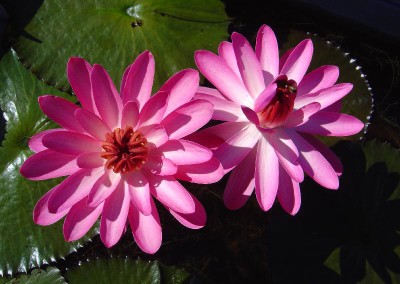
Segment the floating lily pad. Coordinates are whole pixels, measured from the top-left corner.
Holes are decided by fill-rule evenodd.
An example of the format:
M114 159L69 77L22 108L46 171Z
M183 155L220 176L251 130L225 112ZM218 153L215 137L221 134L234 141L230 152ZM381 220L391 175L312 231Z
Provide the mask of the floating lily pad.
M342 99L342 107L341 112L355 116L363 122L367 126L369 122L372 111L373 100L370 88L364 74L361 71L361 67L357 65L357 62L347 53L346 53L333 43L327 41L318 36L309 34L299 31L292 31L288 36L288 41L284 44L283 49L285 51L293 47L305 38L309 38L313 41L314 49L313 57L308 72L323 65L334 65L339 67L340 73L337 83L352 83L353 87L352 91ZM344 138L324 137L321 139L325 142L330 145L334 144L338 141L343 139L356 140L363 136L366 129L365 127L364 131L352 136Z
M73 268L66 273L66 278L70 284L79 283L95 284L100 283L131 283L154 284L166 283L175 284L180 284L184 282L188 275L184 270L171 267L168 268L159 266L158 261L150 262L139 260L134 261L130 259L99 259L83 263L78 267Z
M51 267L49 267L45 270L35 269L28 275L22 275L9 281L4 283L11 284L50 284L48 283L55 284L66 284L66 283L60 272L57 268Z
M215 51L219 42L227 37L227 28L230 20L225 14L223 2L216 0L199 1L195 0L143 0L131 1L127 0L71 1L46 0L25 30L30 36L19 37L14 47L24 63L38 73L39 77L50 84L59 88L70 90L65 74L66 62L70 56L81 56L93 64L97 63L103 65L109 72L114 81L119 83L125 68L144 50L149 50L154 54L156 65L155 90L170 76L183 68L194 67L193 52L198 49L210 49Z
M19 169L22 164L32 153L27 146L28 139L38 132L56 126L43 116L37 101L38 95L49 94L70 98L68 94L61 92L39 80L20 63L15 52L11 51L0 60L0 104L7 122L7 135L0 148L0 230L1 234L0 241L0 274L11 274L15 272L26 272L29 268L38 267L57 258L66 256L70 252L75 250L80 246L81 242L68 243L64 241L62 233L62 222L46 227L39 226L34 224L32 218L33 207L42 195L61 181L58 180L35 182L27 180L19 174ZM85 237L82 242L89 239Z

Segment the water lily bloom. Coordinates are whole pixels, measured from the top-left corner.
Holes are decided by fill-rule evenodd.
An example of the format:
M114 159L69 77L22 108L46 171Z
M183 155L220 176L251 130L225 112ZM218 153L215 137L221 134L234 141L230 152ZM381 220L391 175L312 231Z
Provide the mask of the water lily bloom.
M338 177L342 171L341 163L331 150L312 135L337 136L348 136L359 132L365 126L357 118L340 113L340 100L351 91L353 85L348 83L336 84L339 73L337 66L322 66L306 74L313 54L313 45L311 39L306 39L288 51L280 59L276 37L270 27L263 25L257 33L255 52L247 40L237 32L232 34L232 42L221 42L217 55L205 50L195 52L195 60L199 69L204 75L218 90L200 87L194 98L208 100L214 104L213 119L226 122L197 133L192 138L199 142L212 148L216 156L220 161L226 173L233 169L226 186L223 198L225 205L230 209L237 209L244 205L254 190L260 207L265 211L271 208L276 197L284 210L293 215L298 212L301 200L299 183L304 180L304 172L321 185L330 189L337 189L339 185Z
M67 73L70 84L81 104L82 108L62 98L48 95L39 97L39 104L43 112L62 127L41 132L30 139L29 148L36 153L27 159L20 169L21 175L32 180L43 180L64 176L68 177L44 195L34 209L34 222L40 225L49 225L65 217L63 231L66 241L73 241L83 237L100 216L100 238L108 248L117 243L125 229L128 219L134 237L139 247L147 253L154 253L160 248L162 237L161 227L154 197L181 223L188 228L196 229L204 226L206 219L205 209L176 179L199 183L213 183L223 176L221 164L212 156L212 150L183 138L205 125L211 118L214 106L209 102L201 99L192 100L200 82L197 70L188 69L181 71L169 79L155 95L151 97L155 63L152 54L147 51L140 55L124 73L119 94L105 69L99 65L90 66L83 58L71 58L68 63Z

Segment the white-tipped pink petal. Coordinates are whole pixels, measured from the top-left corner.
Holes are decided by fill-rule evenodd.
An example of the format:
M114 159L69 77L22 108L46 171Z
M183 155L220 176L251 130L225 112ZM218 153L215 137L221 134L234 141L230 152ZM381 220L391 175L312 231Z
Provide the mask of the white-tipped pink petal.
M47 150L47 147L44 146L42 140L45 135L49 133L60 131L67 131L67 130L60 128L56 129L51 129L45 130L36 134L29 139L28 145L31 150L36 153L46 150Z
M77 158L77 163L80 168L85 168L87 169L92 168L96 168L100 167L104 165L106 161L105 159L101 158L101 152L85 152L87 153L80 154Z
M103 208L103 203L96 207L90 207L86 205L87 198L84 198L79 202L72 207L69 212L64 222L63 231L64 237L66 241L75 241L79 239L87 233L94 224L100 215Z
M343 172L343 167L341 162L334 152L318 139L310 135L303 133L302 136L306 141L312 145L315 149L321 153L333 168L338 176L340 176Z
M91 137L87 135L75 132L65 131L59 131L46 134L42 139L44 146L55 151L66 154L73 155L79 155L86 152L101 151L100 142Z
M261 138L258 145L255 163L255 191L257 200L262 210L266 211L270 209L274 203L276 196L278 188L279 182L279 165L277 156L276 156L274 148L268 142L265 138Z
M67 67L67 73L68 79L73 90L79 101L83 107L87 110L97 114L97 109L94 102L92 93L91 80L90 75L92 71L91 65L83 59L76 57L71 57L68 62Z
M152 143L155 147L159 147L161 146L168 141L169 138L163 126L157 126L153 128L147 133L146 134L146 138L147 142Z
M164 157L169 159L177 165L182 165L197 164L205 162L211 159L213 153L209 149L201 145L184 139L178 140L170 140L158 149L163 153Z
M191 69L185 69L173 75L159 90L169 93L168 103L167 108L165 112L164 117L166 116L179 107L186 103L190 101L196 92L198 88L199 84L199 74L197 70Z
M64 98L48 95L38 97L39 104L44 114L52 120L61 126L66 129L80 132L84 132L84 130L78 122L74 115L75 111L80 108Z
M300 207L301 203L301 196L299 183L293 180L285 171L281 166L279 172L279 186L277 194L278 200L284 210L291 215L295 215L298 211Z
M50 225L58 221L66 215L69 211L69 209L66 210L59 213L54 214L49 212L48 207L48 202L49 198L56 188L55 186L54 188L50 190L37 202L33 211L33 219L36 224L44 226Z
M197 198L192 195L195 205L195 210L193 213L189 214L185 214L177 212L174 211L169 208L168 209L172 216L173 216L183 225L191 229L199 229L203 227L206 223L206 213L204 208L201 203L197 200Z
M132 202L141 213L146 216L150 215L152 213L151 198L150 190L148 181L145 175L140 171L135 171L127 176L126 180L130 196Z
M234 49L233 48L232 43L225 41L224 41L219 45L218 52L219 56L224 59L227 65L234 71L237 76L237 77L241 79L241 75L240 74Z
M309 143L299 134L295 131L290 131L289 133L293 141L296 145L299 151L299 158L298 160L304 171L313 179L318 183L324 187L331 189L337 189L339 186L339 182L338 177L334 169L322 154Z
M95 64L92 71L91 76L92 89L93 93L94 100L100 116L110 129L113 129L118 126L119 122L120 114L122 111L122 102L120 97L113 83L106 70L102 66Z
M227 64L225 60L214 54L208 51L201 50L195 52L195 60L197 65L199 69L202 73L221 93L232 101L245 106L252 107L253 99L247 90L243 82Z
M247 201L253 192L254 191L255 183L254 175L255 171L255 164L257 149L255 146L252 151L247 156L231 173L224 191L223 196L223 200L226 207L231 210L235 210L241 208Z
M322 66L316 69L305 75L303 79L298 84L296 97L298 98L306 94L313 93L326 88L333 86L337 80L339 75L339 68L336 66L325 65L327 66Z
M291 79L298 83L301 81L307 70L310 64L313 52L313 45L311 39L305 39L296 46L290 54L285 63L280 73L286 75L289 80Z
M254 110L255 112L259 112L268 105L268 104L275 95L277 86L276 83L272 83L257 97L254 103Z
M286 130L280 129L275 133L271 135L266 136L266 138L270 144L274 147L275 151L280 163L287 172L292 178L298 182L302 182L304 179L304 173L298 161L299 154L298 150L296 146L285 131Z
M216 158L220 161L225 171L228 172L245 158L257 142L260 139L261 135L257 127L252 124L248 124L245 128L228 139L220 146L215 150L214 154Z
M128 213L130 205L130 196L128 192L127 188L124 183L120 183L111 195L105 200L100 223L100 237L102 241L107 248L111 247L117 243L121 237L124 231L127 220Z
M209 161L200 164L192 165L184 165L178 166L176 174L174 175L177 179L200 184L207 184L214 183L218 181L223 177L224 173L223 169L219 161L212 157Z
M99 177L91 189L88 195L87 202L88 207L96 207L108 198L114 191L120 183L121 179L121 174L116 174L110 170L105 170L103 175Z
M298 109L304 106L313 102L317 102L321 104L321 109L324 109L329 106L338 101L348 94L352 89L353 85L349 83L341 83L343 84L338 84L328 88L320 90L315 93L306 94L296 99L294 105L294 109Z
M75 111L75 116L77 120L78 120L80 124L85 130L88 133L95 138L100 141L104 141L105 139L106 133L110 133L111 129L96 115L84 109L79 109Z
M127 126L131 126L135 130L139 120L139 109L137 103L133 102L130 101L125 104L122 111L121 126L122 130L123 129Z
M364 124L360 120L352 116L345 114L333 112L321 111L312 116L307 122L295 128L297 129L295 130L312 134L327 136L349 136L357 133L364 128Z
M160 247L162 242L162 231L159 218L158 212L153 200L151 198L151 214L147 216L143 215L133 204L131 204L128 215L130 224L134 238L138 246L145 252L150 254L154 254Z
M279 52L277 40L274 33L270 27L264 24L259 30L257 34L255 51L257 57L260 62L263 73L264 81L266 87L279 75Z
M125 74L121 84L121 98L124 105L129 101L137 102L138 106L141 107L145 104L150 97L154 78L155 67L155 63L153 55L148 51L143 51L135 60L131 66L125 72L128 74Z
M150 153L147 158L147 160L143 168L144 169L150 172L151 174L159 176L169 176L174 175L177 171L177 165L172 161L168 159L157 153L158 154L150 155L154 153ZM158 152L160 151L155 151Z
M59 185L50 197L49 202L49 212L54 213L58 213L68 209L88 195L93 186L98 179L105 172L101 169L81 169L68 177Z
M246 119L241 110L241 106L234 102L232 102L224 98L217 97L212 95L197 92L193 99L199 99L208 101L212 103L214 108L214 113L213 111L212 119L216 120L225 121L245 121Z
M285 129L286 128L293 128L293 127L301 125L307 122L310 118L310 116L314 115L316 113L320 110L320 104L316 102L303 106L302 108L301 108L292 112L284 124Z
M194 132L199 129L207 123L211 119L213 112L213 105L209 102L202 100L193 100L188 102L169 114L168 116L164 118L161 124L165 129L170 139L178 139L186 136Z
M79 168L76 161L76 157L69 155L61 153L56 152L52 150L44 150L29 157L20 168L20 173L26 178L33 180L43 180L65 176L70 175L79 170Z
M265 89L263 74L260 63L255 54L250 44L245 37L238 33L234 32L231 37L232 39L232 45L234 50L237 63L243 82L250 94L253 98L257 98L261 92Z
M138 127L142 127L150 125L159 124L163 117L168 104L167 103L168 98L169 94L166 92L158 92L148 100L142 108L139 118Z
M186 189L177 181L172 177L161 177L148 174L147 178L150 184L150 190L153 196L159 200L163 204L174 211L187 214L193 213L195 209L195 205L193 199Z

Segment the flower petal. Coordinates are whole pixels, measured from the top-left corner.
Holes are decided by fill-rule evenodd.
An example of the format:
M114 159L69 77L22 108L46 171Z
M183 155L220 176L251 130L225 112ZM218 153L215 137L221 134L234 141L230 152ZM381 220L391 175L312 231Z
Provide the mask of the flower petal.
M109 248L116 244L120 239L124 231L127 219L129 209L130 205L130 196L127 187L122 181L110 196L105 200L100 225L100 237L105 246Z
M151 174L159 176L169 176L174 175L177 171L177 165L170 160L164 157L162 157L161 153L157 155L149 155L145 164L144 165L143 169L144 169L150 172Z
M100 116L110 129L116 128L119 122L120 113L122 112L122 102L120 97L113 83L106 70L102 66L95 64L92 71L91 76L91 81L94 100Z
M97 207L101 203L107 199L114 191L120 183L121 179L121 174L116 174L111 170L105 170L103 175L99 177L91 189L88 195L87 202L88 207Z
M332 66L326 65L328 66L322 66L316 69L305 75L303 79L299 83L297 89L297 93L296 97L298 98L306 94L313 93L326 88L333 86L337 80L339 75L339 68L336 66Z
M82 169L73 174L68 177L60 184L50 197L48 204L49 212L54 213L58 213L68 209L88 195L93 186L100 176L104 173L103 169Z
M164 118L173 111L184 104L190 101L196 92L198 88L199 84L199 74L197 70L191 69L185 69L173 75L159 90L169 93L168 103L167 108L164 114Z
M36 204L33 213L33 219L36 224L44 226L50 225L58 221L66 215L69 211L69 209L66 210L56 214L50 213L48 209L48 202L51 195L54 191L57 188L55 187L50 190L43 196L41 198Z
M338 101L349 93L352 89L354 85L347 83L341 83L343 84L338 84L328 88L320 90L315 93L306 94L296 99L294 105L294 109L298 109L304 106L313 102L318 102L321 106L321 110L329 106Z
M284 52L284 53L281 57L279 61L279 70L283 70L282 69L286 62L289 57L293 51L295 47L294 47L292 48L291 48Z
M218 52L219 56L223 59L224 59L227 65L234 71L237 76L237 77L241 79L241 77L238 66L236 56L231 42L224 41L219 45Z
M150 215L152 213L151 198L150 190L148 181L146 177L143 173L139 171L135 171L127 176L126 180L130 196L132 202L141 213L146 216Z
M255 183L254 175L255 171L255 164L257 149L258 148L254 147L247 157L232 171L229 178L223 194L223 200L226 207L231 210L235 210L241 208L247 201L253 192L254 191Z
M300 207L301 203L301 196L299 183L295 181L286 173L284 169L280 165L279 174L279 186L277 194L278 200L284 210L291 215L295 215L298 211Z
M44 114L52 120L64 128L67 129L79 132L84 132L84 129L80 125L77 120L74 116L75 111L79 109L79 107L68 101L60 97L48 95L38 97L39 104Z
M79 109L75 111L75 117L83 128L88 133L95 138L100 141L104 141L106 136L106 133L110 133L111 129L96 115L84 109Z
M150 97L152 89L154 77L155 67L155 63L153 55L149 51L145 51L140 54L126 72L127 72L125 79L121 82L121 98L124 105L129 101L136 102L140 109L147 101Z
M162 242L162 231L159 218L158 212L153 200L151 198L151 214L147 216L143 215L133 204L131 204L128 215L130 224L134 238L138 246L145 252L150 254L154 254L160 247Z
M285 129L286 128L292 128L296 126L299 126L307 122L310 118L313 115L319 111L321 106L319 103L315 102L304 106L301 108L292 112L284 124Z
M45 130L36 134L29 139L28 145L31 150L36 153L46 150L47 150L47 147L44 146L42 140L45 135L49 133L60 131L67 131L67 130L60 128L56 129L51 129Z
M106 161L104 158L101 158L101 152L85 152L87 153L80 154L77 158L77 163L80 168L84 168L88 169L92 168L96 168L100 167L104 165Z
M129 101L124 106L122 112L121 124L121 128L123 129L127 126L131 126L135 130L139 120L139 109L137 103Z
M70 175L79 170L79 167L77 166L76 157L74 156L56 152L49 149L35 154L28 158L20 168L20 173L26 178L33 180L44 180L64 176Z
M166 92L158 92L148 100L142 108L139 119L138 126L139 128L145 126L156 124L159 124L164 116L165 111L167 107L167 102L169 94Z
M163 153L164 157L169 159L177 165L182 165L197 164L201 163L206 162L211 159L213 153L209 149L196 143L187 140L182 139L178 140L170 140L158 149Z
M242 106L241 108L243 113L247 119L248 121L257 126L260 124L258 115L251 109L245 106Z
M220 146L215 150L214 154L216 158L220 161L223 167L225 172L229 171L244 159L254 146L257 142L261 135L258 129L253 124L249 124L249 125L233 136L228 139Z
M91 80L90 75L92 71L91 65L83 59L78 57L71 57L68 62L67 67L67 76L74 93L77 97L83 108L96 114L97 114L97 109L95 105L92 93Z
M259 30L257 34L256 43L256 56L260 62L263 73L264 81L266 87L279 75L279 51L278 47L277 40L274 33L270 27L264 24Z
M177 179L194 183L203 184L207 184L214 183L218 181L223 177L224 173L223 169L220 163L217 159L213 158L208 161L200 164L192 165L184 165L178 166L176 175L174 175Z
M153 196L166 206L174 211L187 214L192 214L195 210L195 205L193 199L186 189L177 181L172 177L161 177L150 174L147 175L150 185L150 190Z
M253 100L251 96L248 92L242 80L238 78L234 71L226 64L225 60L214 54L208 51L201 50L195 52L195 60L197 65L199 69L206 78L225 96L232 101L246 106L251 107L253 103Z
M161 124L165 129L170 139L178 139L186 136L194 132L199 129L207 123L211 119L213 112L213 105L209 102L202 100L193 100L188 102L169 114L168 116L164 118Z
M55 151L66 154L73 155L79 155L86 152L101 151L100 142L91 137L87 135L75 132L65 131L59 131L46 134L42 139L44 146Z
M155 147L159 147L163 145L167 142L169 138L163 126L157 126L153 128L146 134L146 138L147 142L152 143Z
M255 99L265 88L263 74L260 63L256 56L256 55L247 39L238 33L234 32L231 36L232 40L232 44L235 54L237 61L238 68L244 83L251 96Z
M290 136L296 145L299 151L299 158L298 160L304 171L313 179L318 183L323 186L329 189L337 189L339 186L339 182L338 177L335 171L330 164L320 152L316 149L309 143L299 134L295 131L288 131Z
M84 198L79 202L72 207L69 212L64 222L63 228L63 232L65 240L69 242L78 240L86 234L94 224L97 220L101 213L103 209L103 203L96 207L90 207L86 205L87 198Z
M272 83L267 87L265 89L256 99L254 103L254 110L255 112L259 112L268 105L272 98L275 96L277 87L276 83Z
M206 213L204 208L201 203L197 200L197 198L192 195L195 205L195 210L193 213L189 214L185 214L177 212L174 211L169 208L167 208L171 214L173 216L183 225L191 229L199 229L205 226L206 222Z
M255 173L255 191L257 200L262 210L266 211L270 209L274 203L278 188L279 182L279 166L278 159L272 146L264 137L259 140L258 147L256 156Z
M280 73L286 75L289 80L291 79L298 83L301 81L307 70L310 64L313 52L313 45L311 39L305 39L296 46L291 53L287 59Z
M311 116L307 122L303 124L296 127L296 131L304 132L312 134L328 136L349 136L357 133L364 128L364 124L361 121L354 117L349 115L333 112L321 111Z

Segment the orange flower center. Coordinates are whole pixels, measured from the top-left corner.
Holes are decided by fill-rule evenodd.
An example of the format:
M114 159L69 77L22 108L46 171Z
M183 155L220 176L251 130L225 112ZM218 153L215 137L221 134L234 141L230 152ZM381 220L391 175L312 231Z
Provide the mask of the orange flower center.
M112 169L116 173L120 173L124 174L141 169L147 158L148 151L146 138L142 135L140 131L134 131L131 126L126 126L125 129L116 128L112 133L107 133L104 140L101 145L103 149L101 157L107 160L105 165L108 169Z
M258 114L259 120L262 127L274 128L283 124L287 119L289 115L292 111L294 106L294 101L296 97L297 91L297 83L293 80L287 80L286 75L281 76L275 81L277 85L275 96L271 100L268 105L261 110Z

